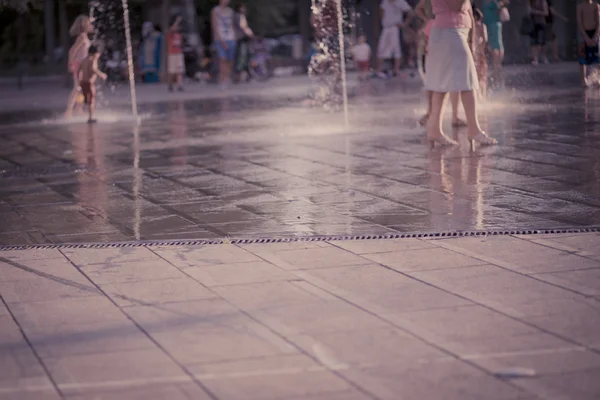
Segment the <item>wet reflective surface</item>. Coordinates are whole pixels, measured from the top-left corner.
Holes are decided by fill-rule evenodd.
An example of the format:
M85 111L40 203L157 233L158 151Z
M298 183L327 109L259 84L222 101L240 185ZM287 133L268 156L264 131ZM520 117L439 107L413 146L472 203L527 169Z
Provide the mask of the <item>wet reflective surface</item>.
M350 126L344 129L342 116L310 107L298 95L267 98L261 95L194 100L189 96L141 106L147 116L138 129L129 121L117 121L91 126L81 123L34 123L0 126L0 244L52 243L258 236L262 237L349 234L513 228L546 228L600 225L600 91L584 91L569 82L560 84L547 77L527 90L509 88L495 95L481 111L484 128L500 141L497 147L469 149L464 130L452 132L462 144L459 148L429 149L417 121L424 109L422 94L417 84L378 82L352 89ZM45 113L15 113L23 121Z

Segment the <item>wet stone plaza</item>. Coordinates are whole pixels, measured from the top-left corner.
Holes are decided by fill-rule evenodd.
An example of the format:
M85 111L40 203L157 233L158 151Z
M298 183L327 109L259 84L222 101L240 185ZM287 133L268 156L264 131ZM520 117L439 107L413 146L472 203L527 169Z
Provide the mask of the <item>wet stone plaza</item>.
M576 86L576 66L568 65L557 72L549 69L522 78L514 71L508 76L506 88L493 94L481 111L484 129L499 140L499 146L470 149L464 129L451 132L461 143L461 147L431 150L426 144L424 130L417 122L424 110L423 94L418 81L392 82L374 81L362 86L352 83L349 126L345 128L342 113L332 113L311 106L307 94L311 83L304 78L287 78L291 83L273 81L233 94L194 99L194 91L215 90L205 86L190 87L190 93L168 95L159 88L140 88L142 123L138 128L127 117L127 104L113 103L98 125L88 126L82 120L66 123L51 118L52 110L4 113L2 119L13 122L0 127L0 245L180 239L210 239L226 237L290 237L324 235L355 235L418 232L581 227L600 226L600 92L593 89L585 92Z
M232 87L225 93L207 85L188 86L185 93L168 94L162 86L138 86L142 121L138 126L130 115L127 89L104 89L98 125L87 125L83 116L68 122L59 117L68 90L47 86L0 91L0 400L405 400L598 400L600 394L600 88L579 89L576 64L507 67L505 81L500 83L480 111L483 127L500 142L496 147L469 147L464 128L451 131L449 109L445 125L461 146L430 149L418 121L425 109L421 84L416 77L360 84L351 76L348 127L342 114L318 107L308 95L314 84L306 77L277 78L268 82Z

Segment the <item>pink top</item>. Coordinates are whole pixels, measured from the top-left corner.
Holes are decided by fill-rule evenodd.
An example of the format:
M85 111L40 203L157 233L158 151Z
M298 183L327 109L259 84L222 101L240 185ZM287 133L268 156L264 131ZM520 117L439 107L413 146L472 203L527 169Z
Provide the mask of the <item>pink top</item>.
M470 13L471 7L471 1L465 1L460 12L453 11L450 7L449 0L431 0L432 7L435 18L432 26L436 28L441 28L445 29L452 28L472 28L472 22Z

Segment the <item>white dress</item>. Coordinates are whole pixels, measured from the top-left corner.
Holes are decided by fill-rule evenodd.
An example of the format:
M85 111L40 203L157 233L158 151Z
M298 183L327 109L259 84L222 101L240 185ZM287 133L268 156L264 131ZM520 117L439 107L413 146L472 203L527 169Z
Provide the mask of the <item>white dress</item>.
M428 51L426 59L426 67L425 88L430 91L446 93L477 90L479 86L476 68L471 50L468 44L468 37L470 28L442 28L432 27L428 44Z

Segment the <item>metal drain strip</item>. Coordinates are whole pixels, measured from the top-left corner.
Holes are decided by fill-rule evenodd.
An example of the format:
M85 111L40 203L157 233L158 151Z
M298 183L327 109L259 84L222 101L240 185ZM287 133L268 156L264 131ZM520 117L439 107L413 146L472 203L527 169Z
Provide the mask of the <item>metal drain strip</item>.
M478 236L531 235L586 233L600 233L600 226L595 227L575 228L543 229L488 230L432 232L396 233L373 235L322 235L298 237L242 238L227 238L208 240L179 240L157 241L113 242L86 243L44 244L22 245L12 245L0 246L0 251L19 250L52 249L91 249L116 248L182 246L195 246L229 244L258 244L304 242L338 241L353 240L376 240L418 238L453 238Z

